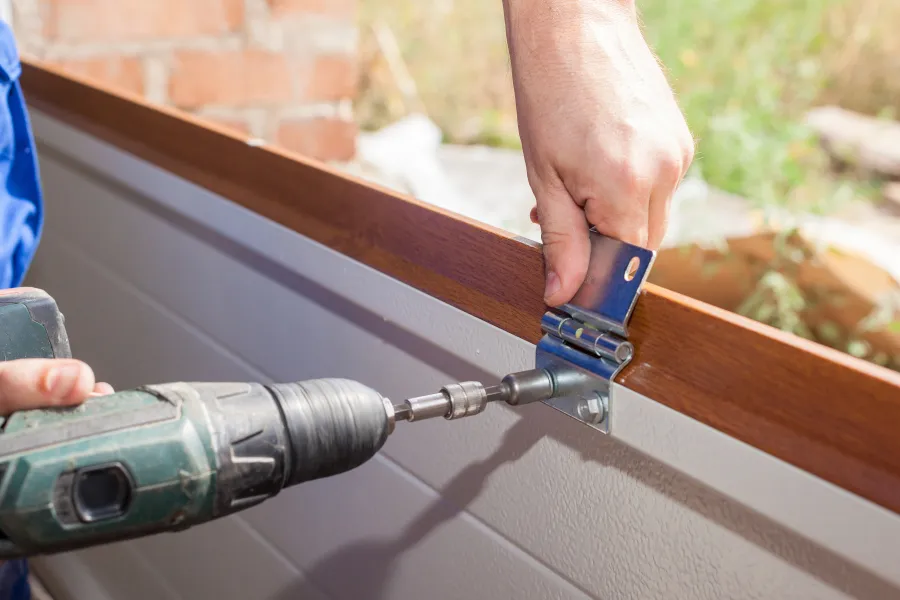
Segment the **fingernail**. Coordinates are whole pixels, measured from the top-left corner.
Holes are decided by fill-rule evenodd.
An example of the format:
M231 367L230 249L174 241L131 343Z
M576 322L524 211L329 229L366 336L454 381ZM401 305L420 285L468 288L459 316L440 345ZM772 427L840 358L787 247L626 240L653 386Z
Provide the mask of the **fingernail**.
M74 388L81 371L80 365L74 364L70 364L53 368L47 376L45 384L51 395L57 398L65 398Z
M560 280L558 276L554 271L548 272L544 297L546 301L553 297L559 290L561 286Z

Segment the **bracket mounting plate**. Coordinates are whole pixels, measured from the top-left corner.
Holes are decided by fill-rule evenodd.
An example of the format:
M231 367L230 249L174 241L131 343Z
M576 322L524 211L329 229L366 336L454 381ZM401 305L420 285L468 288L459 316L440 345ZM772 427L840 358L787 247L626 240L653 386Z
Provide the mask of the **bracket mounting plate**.
M611 394L611 382L633 357L634 347L628 340L628 322L656 257L656 252L611 238L591 229L590 234L590 261L585 281L569 303L547 312L542 320L542 328L545 333L536 350L536 367L546 369L566 390L566 395L546 401L548 405L604 433L610 432L613 410ZM574 386L564 382L580 382Z

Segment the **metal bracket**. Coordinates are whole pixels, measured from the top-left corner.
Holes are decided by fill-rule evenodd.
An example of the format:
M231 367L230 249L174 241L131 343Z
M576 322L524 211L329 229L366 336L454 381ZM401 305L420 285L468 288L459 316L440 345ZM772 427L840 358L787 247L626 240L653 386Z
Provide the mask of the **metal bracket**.
M610 395L610 384L634 356L634 346L628 339L627 325L642 287L656 258L656 253L603 235L592 229L590 233L591 253L587 275L583 284L570 303L544 313L541 325L545 335L537 346L535 366L549 371L562 395L545 402L550 406L604 433L610 433L612 407Z

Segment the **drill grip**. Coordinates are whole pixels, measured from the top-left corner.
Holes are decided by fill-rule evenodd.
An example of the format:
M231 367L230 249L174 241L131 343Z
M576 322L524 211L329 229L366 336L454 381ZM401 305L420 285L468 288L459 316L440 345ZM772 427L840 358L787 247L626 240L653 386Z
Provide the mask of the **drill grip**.
M0 360L5 361L30 358L72 358L64 317L54 299L44 291L36 288L23 287L4 290L0 290Z

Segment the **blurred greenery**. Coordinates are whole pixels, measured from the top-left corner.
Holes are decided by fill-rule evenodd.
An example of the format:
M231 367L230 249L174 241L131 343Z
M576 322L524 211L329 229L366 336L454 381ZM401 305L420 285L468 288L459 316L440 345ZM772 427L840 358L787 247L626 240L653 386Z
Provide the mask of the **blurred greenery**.
M808 109L830 103L885 119L900 115L900 0L637 0L644 34L666 70L698 145L694 168L711 186L745 198L763 213L769 206L804 213L835 213L852 201L880 199L880 182L834 173L826 155L803 122ZM355 114L363 129L379 128L420 106L441 129L447 142L519 147L502 5L499 0L361 0L363 32L361 45L364 67ZM828 322L813 329L804 322L804 312L824 300L812 297L797 285L792 269L791 243L776 248L777 259L736 311L757 320L868 359L900 369L900 357L888 358L875 353L852 332L841 331ZM368 26L382 24L393 33L402 58L402 67L392 69L376 59L380 51ZM896 310L880 327L890 332L900 333ZM414 99L399 90L415 88Z
M804 113L818 102L833 102L874 115L893 115L900 109L900 38L891 24L900 23L900 1L881 0L637 0L646 37L666 69L698 144L695 166L711 185L749 199L760 207L775 205L825 213L850 198L875 195L876 189L870 182L838 181L826 175L827 160L802 122ZM518 147L518 139L501 2L474 0L361 0L363 24L383 21L392 30L427 113L444 130L446 141ZM363 128L377 128L398 117L384 87L367 75L356 111ZM373 51L372 36L363 32L362 51Z
M825 11L839 0L733 0L725 3L715 0L673 0L640 3L646 35L667 68L690 126L698 142L698 161L704 178L714 186L761 203L782 203L796 187L805 183L804 167L816 157L815 144L798 119L823 87L825 77L821 52L825 36L821 22Z

